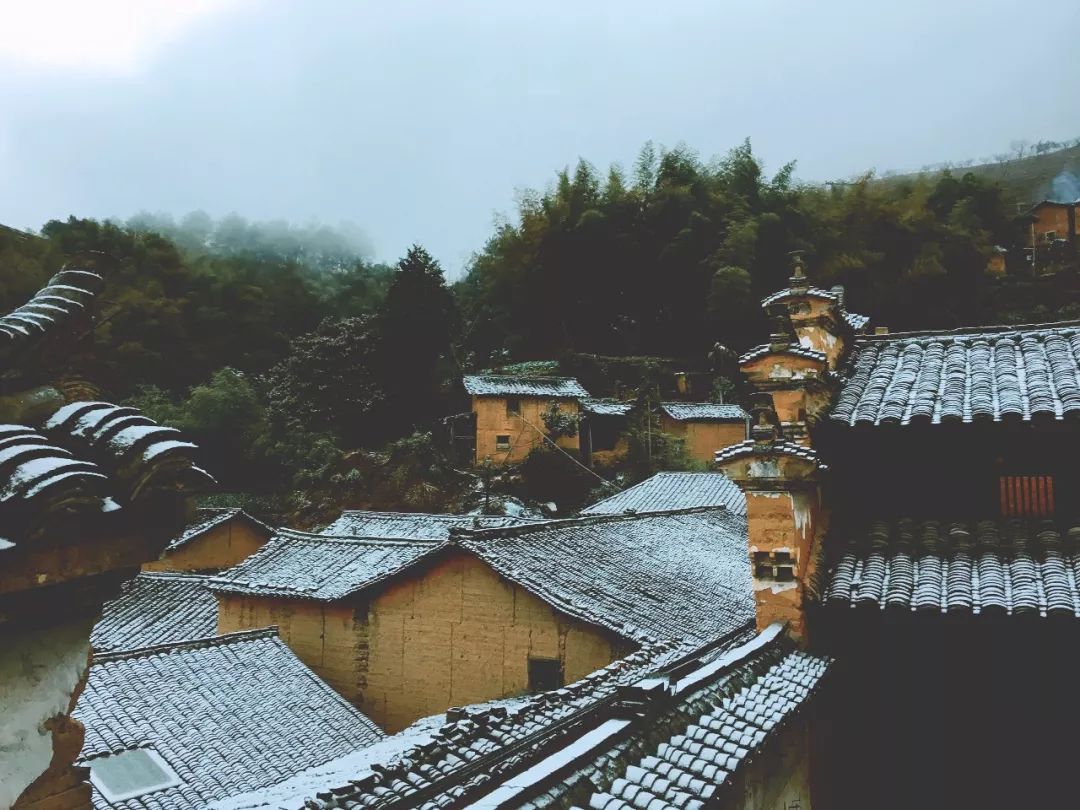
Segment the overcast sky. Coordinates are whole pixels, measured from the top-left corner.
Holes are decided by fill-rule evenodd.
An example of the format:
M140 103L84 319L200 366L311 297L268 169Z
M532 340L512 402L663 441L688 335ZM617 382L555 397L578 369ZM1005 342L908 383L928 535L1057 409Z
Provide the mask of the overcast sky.
M838 179L869 169L902 169L1005 152L1011 141L1080 137L1080 2L1063 2L1037 16L1014 1L906 0L902 3L746 0L572 2L353 0L9 0L0 29L0 223L31 228L66 215L125 218L138 211L239 213L249 218L356 223L369 234L376 258L393 261L414 240L423 244L455 275L490 234L495 214L513 211L516 188L544 188L558 169L585 157L602 168L614 161L629 166L646 139L671 146L683 141L706 157L725 152L748 135L771 169L797 158L799 178Z

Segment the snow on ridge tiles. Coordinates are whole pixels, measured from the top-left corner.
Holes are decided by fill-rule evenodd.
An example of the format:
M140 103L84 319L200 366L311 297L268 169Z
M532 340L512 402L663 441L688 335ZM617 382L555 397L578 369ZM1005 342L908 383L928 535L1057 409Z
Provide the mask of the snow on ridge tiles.
M762 450L754 440L749 439L743 442L716 451L714 461L720 463L755 454L772 455L787 455L818 463L819 468L826 469L825 465L820 462L817 453L813 449L788 440L775 441L766 448Z
M985 613L1080 616L1080 526L1065 530L1051 522L1032 520L901 520L893 521L879 520L849 534L849 540L829 569L823 602L829 605L938 612Z
M464 375L463 383L467 393L474 396L511 396L569 398L589 397L588 393L574 377L507 375L490 374L492 375Z
M746 511L745 497L737 485L720 472L660 472L629 488L583 509L580 514L618 514L628 512L653 512L705 507L722 507L736 514L745 515Z
M824 363L827 359L825 353L795 344L790 345L780 349L774 349L771 344L766 343L757 346L739 357L739 363L744 364L770 354L787 354Z
M909 333L861 340L846 372L846 378L831 414L831 420L850 425L865 425L1019 420L1026 421L1039 417L1051 419L1080 416L1080 325L1048 325L1019 328L994 327L933 334Z
M171 643L214 636L217 631L217 605L213 595L206 587L206 575L171 573L143 573L124 583L121 594L114 600L105 605L102 616L91 634L91 647L98 652L109 652Z
M129 810L201 807L232 794L267 787L298 772L384 739L384 735L372 722L317 678L270 629L96 655L74 714L86 728L82 762L132 748L150 746L174 769L181 784L123 802ZM103 810L111 806L95 791L94 806Z
M677 421L729 421L733 422L744 421L748 418L748 414L738 405L721 403L669 401L660 403L661 410L668 416Z
M471 515L353 510L346 510L333 522L318 533L329 536L348 536L365 538L393 538L440 541L449 538L451 529L463 527L496 528L536 522L536 519L494 515Z
M10 344L24 342L48 333L56 322L61 321L75 312L86 308L86 303L100 291L102 284L102 277L96 273L75 268L65 265L29 301L7 314L0 316L0 337L6 337Z

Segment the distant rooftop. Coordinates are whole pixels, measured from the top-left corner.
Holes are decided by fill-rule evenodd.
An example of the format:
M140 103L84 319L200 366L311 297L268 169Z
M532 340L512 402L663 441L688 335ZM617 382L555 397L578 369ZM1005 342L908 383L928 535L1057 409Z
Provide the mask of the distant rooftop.
M707 402L662 402L659 407L669 417L677 421L709 421L732 422L745 421L749 416L739 405Z
M449 537L451 528L497 528L535 521L530 519L495 515L473 515L394 512L359 510L346 510L333 522L320 531L321 535L338 536L432 540L444 540Z
M274 530L240 508L218 508L204 507L196 510L196 521L190 525L176 538L169 544L168 549L173 550L182 546L202 536L213 529L231 520L236 519L244 520L266 532L268 536Z
M737 485L721 473L707 472L660 472L629 488L583 509L581 514L618 514L626 512L656 512L708 507L722 507L736 514L745 515L746 511L745 497Z
M474 396L510 396L564 398L574 398L589 397L588 393L575 378L550 376L498 375L467 375L462 379L467 393Z

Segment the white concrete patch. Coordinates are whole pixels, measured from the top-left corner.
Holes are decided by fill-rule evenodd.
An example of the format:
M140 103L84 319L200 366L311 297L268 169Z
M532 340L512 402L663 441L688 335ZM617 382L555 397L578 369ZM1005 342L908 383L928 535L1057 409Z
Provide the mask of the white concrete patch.
M749 468L749 475L753 478L778 478L780 475L779 464L777 460L773 459L756 459L751 461Z

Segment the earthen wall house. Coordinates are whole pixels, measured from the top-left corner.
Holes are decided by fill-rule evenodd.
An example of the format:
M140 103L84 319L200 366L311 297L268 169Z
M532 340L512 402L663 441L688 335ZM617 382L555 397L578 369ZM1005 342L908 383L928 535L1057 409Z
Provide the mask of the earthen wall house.
M628 653L634 645L611 632L563 615L524 589L504 579L477 558L454 551L385 585L379 592L337 602L287 600L245 595L219 594L219 633L277 624L282 640L317 674L388 732L396 732L415 720L457 706L528 693L530 658L557 662L564 681L572 682Z
M475 460L478 465L489 459L496 464L520 462L534 449L546 443L547 430L543 415L552 406L576 420L580 413L579 400L589 395L575 379L566 377L524 377L504 375L465 375L464 386L471 399L471 406L475 419ZM554 443L576 455L581 449L580 433L575 429L572 435L553 437Z
M142 567L144 571L167 572L205 572L218 571L234 566L260 549L272 535L272 529L238 509L199 509L196 515L196 522L187 529L167 547L159 559L145 563Z
M745 440L747 428L747 415L739 406L702 402L667 402L661 404L659 416L661 430L665 433L681 438L688 456L696 462L710 463L717 451Z
M263 551L210 582L218 598L219 633L274 625L295 654L333 687L387 730L396 731L419 718L456 706L560 687L618 659L648 640L666 637L705 639L752 615L743 519L722 509L637 516L602 516L471 532L440 542L330 537L281 531ZM626 592L636 592L638 604L627 604Z
M1044 201L1035 206L1031 213L1032 219L1031 231L1032 247L1038 246L1043 244L1050 238L1067 240L1071 243L1075 242L1077 231L1077 221L1080 216L1080 202L1071 204L1049 201Z

